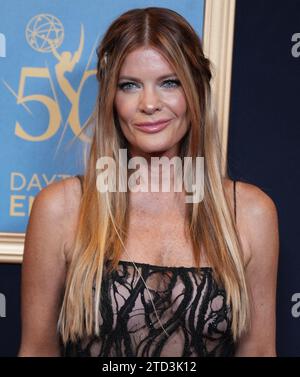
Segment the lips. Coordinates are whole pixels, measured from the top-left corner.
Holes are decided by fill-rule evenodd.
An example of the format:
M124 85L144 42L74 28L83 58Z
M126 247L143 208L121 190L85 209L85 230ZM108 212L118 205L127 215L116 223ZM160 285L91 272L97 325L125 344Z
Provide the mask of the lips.
M170 120L171 119L161 119L163 120L159 120L155 122L150 122L138 123L135 125L140 126L153 126L158 125L162 123L164 123Z
M160 120L156 122L152 122L138 123L134 125L140 130L147 133L155 133L161 131L168 126L168 125L171 120L172 119L163 119L165 120Z

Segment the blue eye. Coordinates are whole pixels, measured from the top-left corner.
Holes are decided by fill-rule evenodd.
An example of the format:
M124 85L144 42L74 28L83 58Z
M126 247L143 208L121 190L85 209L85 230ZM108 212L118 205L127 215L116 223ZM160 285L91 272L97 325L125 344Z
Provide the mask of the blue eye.
M168 88L176 88L180 86L181 85L179 80L177 79L169 79L162 82L162 86ZM129 91L138 87L138 86L136 83L127 81L129 82L125 82L118 84L118 88L124 91Z
M120 89L125 91L130 90L130 89L135 87L136 85L135 83L131 82L124 82L120 84L118 84L118 86Z
M170 80L165 80L163 83L165 87L165 83L166 84L170 84L168 85L166 85L168 88L176 87L180 86L180 81L176 79L168 79Z

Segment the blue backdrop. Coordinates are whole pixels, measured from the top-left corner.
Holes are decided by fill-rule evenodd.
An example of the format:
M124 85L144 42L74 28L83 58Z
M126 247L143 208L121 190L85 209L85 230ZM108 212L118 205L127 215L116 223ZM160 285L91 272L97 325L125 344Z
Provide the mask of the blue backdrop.
M203 26L203 0L167 0L161 1L134 0L120 1L100 0L61 0L1 0L1 39L6 41L6 53L0 54L0 119L0 232L24 232L34 197L42 188L55 180L81 172L83 168L82 158L83 142L90 142L87 134L78 139L74 139L93 109L97 91L97 84L95 76L96 59L95 48L110 23L122 13L131 8L157 6L170 8L182 14L194 27L201 37Z

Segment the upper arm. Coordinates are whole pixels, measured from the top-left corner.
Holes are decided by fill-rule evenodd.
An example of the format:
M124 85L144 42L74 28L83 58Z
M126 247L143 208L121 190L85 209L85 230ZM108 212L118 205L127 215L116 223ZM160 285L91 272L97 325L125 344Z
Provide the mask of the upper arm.
M276 356L276 294L277 272L279 248L278 220L276 207L272 199L257 187L242 183L237 184L237 200L238 206L243 206L243 212L248 214L239 219L244 223L244 229L247 229L246 237L250 246L251 252L251 257L249 262L246 267L246 278L249 288L251 322L249 331L243 335L238 344L236 356Z
M50 185L42 190L36 197L33 204L26 232L22 270L21 304L22 310L22 339L18 356L59 355L59 340L57 334L57 322L63 294L66 271L66 263L64 253L65 188L63 180Z

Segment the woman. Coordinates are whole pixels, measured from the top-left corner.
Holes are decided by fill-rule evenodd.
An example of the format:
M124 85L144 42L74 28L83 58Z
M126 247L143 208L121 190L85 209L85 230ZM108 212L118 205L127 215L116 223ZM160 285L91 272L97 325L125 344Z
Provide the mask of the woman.
M22 339L20 355L155 356L275 356L275 299L278 250L278 230L276 209L271 199L257 187L243 182L233 182L221 174L221 156L216 123L213 115L210 86L211 73L209 61L204 57L199 37L183 17L171 10L153 7L128 11L111 24L98 49L98 64L99 96L93 120L94 132L89 159L82 186L76 176L50 185L35 198L26 235L22 280ZM97 184L98 174L95 168L99 157L112 157L118 167L124 167L118 151L127 148L128 157L143 157L147 163L154 157L204 157L204 198L199 202L185 203L184 192L101 192ZM152 170L151 165L145 164L143 177ZM152 123L162 121L159 126Z

